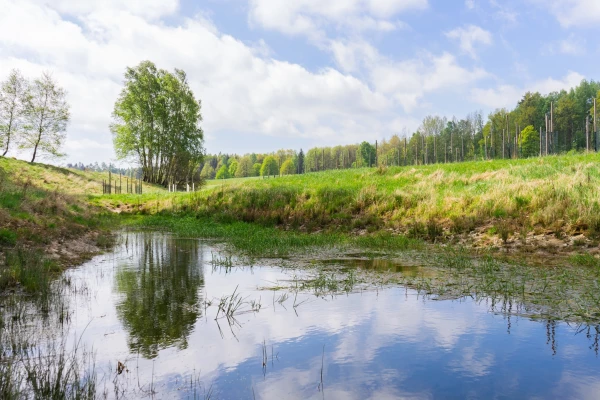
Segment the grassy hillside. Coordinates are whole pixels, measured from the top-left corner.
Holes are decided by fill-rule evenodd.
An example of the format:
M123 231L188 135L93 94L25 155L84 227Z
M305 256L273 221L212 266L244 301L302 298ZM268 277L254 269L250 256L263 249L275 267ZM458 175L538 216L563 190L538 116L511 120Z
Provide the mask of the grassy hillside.
M237 180L214 186L193 195L181 194L146 202L146 213L169 207L198 214L269 225L277 225L308 231L327 230L350 231L392 229L412 236L436 240L444 238L468 237L486 246L501 243L528 244L538 235L555 247L566 245L596 245L600 234L600 154L574 154L522 160L506 160L470 162L455 164L330 171L278 178Z
M41 284L39 279L46 280L52 270L58 270L67 265L80 263L81 259L97 252L110 242L110 237L103 228L108 215L104 210L90 204L89 196L101 194L102 190L101 181L108 178L108 174L78 171L42 164L34 164L8 158L0 158L0 289L19 283L31 290L38 290ZM160 189L147 187L148 191Z

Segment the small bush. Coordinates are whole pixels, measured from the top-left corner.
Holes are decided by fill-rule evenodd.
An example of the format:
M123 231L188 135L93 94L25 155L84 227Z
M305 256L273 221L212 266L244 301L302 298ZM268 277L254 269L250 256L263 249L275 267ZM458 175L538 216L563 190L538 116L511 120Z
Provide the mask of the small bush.
M451 231L456 234L466 233L470 232L474 230L476 226L476 220L474 217L466 216L460 216L452 218Z
M587 231L587 235L592 238L600 238L600 217L595 216L590 218L587 225L588 227Z
M13 246L16 244L17 236L16 232L13 231L8 229L0 229L0 246Z
M408 229L407 236L411 238L422 238L424 237L426 232L426 228L424 224L415 220L409 225Z
M443 228L439 222L433 218L432 218L428 220L427 225L427 235L429 239L430 240L434 242L435 242L437 238L443 235Z
M511 225L508 221L500 221L495 227L498 235L502 240L504 244L506 244L510 236L513 232L513 229Z

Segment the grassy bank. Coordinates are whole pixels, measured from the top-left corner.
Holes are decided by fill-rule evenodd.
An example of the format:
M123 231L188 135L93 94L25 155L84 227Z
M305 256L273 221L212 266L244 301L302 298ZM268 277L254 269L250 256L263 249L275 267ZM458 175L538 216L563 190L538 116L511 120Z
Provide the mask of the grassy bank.
M103 227L110 228L123 224L154 229L166 229L185 236L225 239L240 251L253 256L282 256L311 247L346 246L381 250L415 248L425 240L438 243L468 244L487 249L516 249L521 255L535 252L597 254L600 234L600 156L596 154L574 154L523 160L505 160L411 167L342 170L266 179L251 178L208 182L205 187L194 193L170 193L155 187L147 187L143 195L104 195L100 194L103 174L77 171L7 159L0 159L2 182L0 190L0 239L5 267L7 262L25 265L22 249L31 249L45 269L59 268L48 264L60 259L63 244L90 235L89 247L72 248L71 254L91 253L107 243L105 235L99 235ZM6 282L24 281L14 269L8 269Z
M31 292L42 290L47 287L52 276L67 266L76 264L110 244L110 227L113 216L98 207L90 205L86 195L101 193L102 174L77 171L41 164L34 164L12 159L0 158L0 290L16 286Z
M576 247L596 251L600 234L600 154L574 154L522 160L505 160L470 162L455 164L369 169L339 170L278 178L237 180L222 185L214 184L194 194L148 195L136 209L143 213L155 213L165 209L202 216L220 215L222 219L256 223L263 226L277 226L300 231L358 232L393 231L412 237L433 241L468 242L484 247L514 247L524 251L543 249L554 251L563 247ZM96 200L113 206L134 209L131 198L114 196Z

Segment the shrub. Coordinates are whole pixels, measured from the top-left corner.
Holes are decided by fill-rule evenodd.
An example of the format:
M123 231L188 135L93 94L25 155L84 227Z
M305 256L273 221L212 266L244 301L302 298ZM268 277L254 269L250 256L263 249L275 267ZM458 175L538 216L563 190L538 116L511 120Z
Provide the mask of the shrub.
M506 244L513 230L511 224L507 221L502 220L495 227L498 235L502 240L504 244Z
M13 246L16 244L17 236L16 232L13 231L8 229L0 229L0 246Z

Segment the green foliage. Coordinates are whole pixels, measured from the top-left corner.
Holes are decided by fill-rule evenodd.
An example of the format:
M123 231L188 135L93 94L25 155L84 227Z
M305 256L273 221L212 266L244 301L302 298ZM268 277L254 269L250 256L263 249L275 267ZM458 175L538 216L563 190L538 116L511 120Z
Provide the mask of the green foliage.
M20 140L25 124L25 105L28 88L28 83L22 76L18 70L12 70L9 75L6 81L2 82L0 88L0 143L2 156L6 156L9 150L11 145Z
M49 73L43 73L41 77L35 80L26 93L24 102L25 128L19 143L19 149L33 149L32 164L40 153L53 157L60 157L64 155L59 151L66 137L66 130L70 117L69 105L66 100L66 91L58 86Z
M273 176L278 175L279 171L279 170L277 162L273 156L267 156L264 160L260 170L260 176Z
M232 177L236 176L236 172L238 168L238 163L235 159L230 162L228 170L229 176Z
M16 244L17 238L17 233L12 230L4 228L0 229L0 246L13 246Z
M120 159L133 158L142 166L144 181L157 184L184 183L198 167L202 160L203 148L203 132L199 125L201 119L201 103L196 100L187 80L186 74L181 70L176 69L173 73L158 69L151 61L144 61L134 68L127 68L125 75L125 85L115 105L113 115L114 120L111 126L116 154Z
M260 176L261 174L261 172L262 164L258 163L254 163L252 167L252 176Z
M239 162L235 172L235 177L240 178L255 176L251 157L247 155L247 156L242 157Z
M215 179L226 179L230 178L229 171L228 167L226 165L222 165L217 172L216 175Z
M521 133L520 138L520 144L523 157L530 157L539 155L539 150L540 138L539 133L532 125L528 125Z
M361 166L371 166L375 165L376 159L375 146L365 141L360 144L358 151L360 159Z
M293 162L293 160L289 159L282 164L280 171L280 175L292 175L296 173L296 168Z
M305 156L303 150L301 149L297 156L297 161L298 173L302 174L303 172L304 174L305 164Z
M201 255L201 245L194 241L179 241L175 239L165 239L164 243L149 239L145 243L145 250L138 259L140 269L136 270L124 266L116 271L116 288L123 298L117 306L117 314L128 333L128 345L133 352L140 352L145 358L155 358L160 350L176 344L181 348L186 347L187 339L200 313L199 306L199 290L203 282L202 270L195 267L195 263ZM164 252L164 258L157 263L152 256L152 250Z
M200 174L200 176L204 179L208 180L209 179L214 179L216 174L214 169L209 163L205 163L205 164Z

